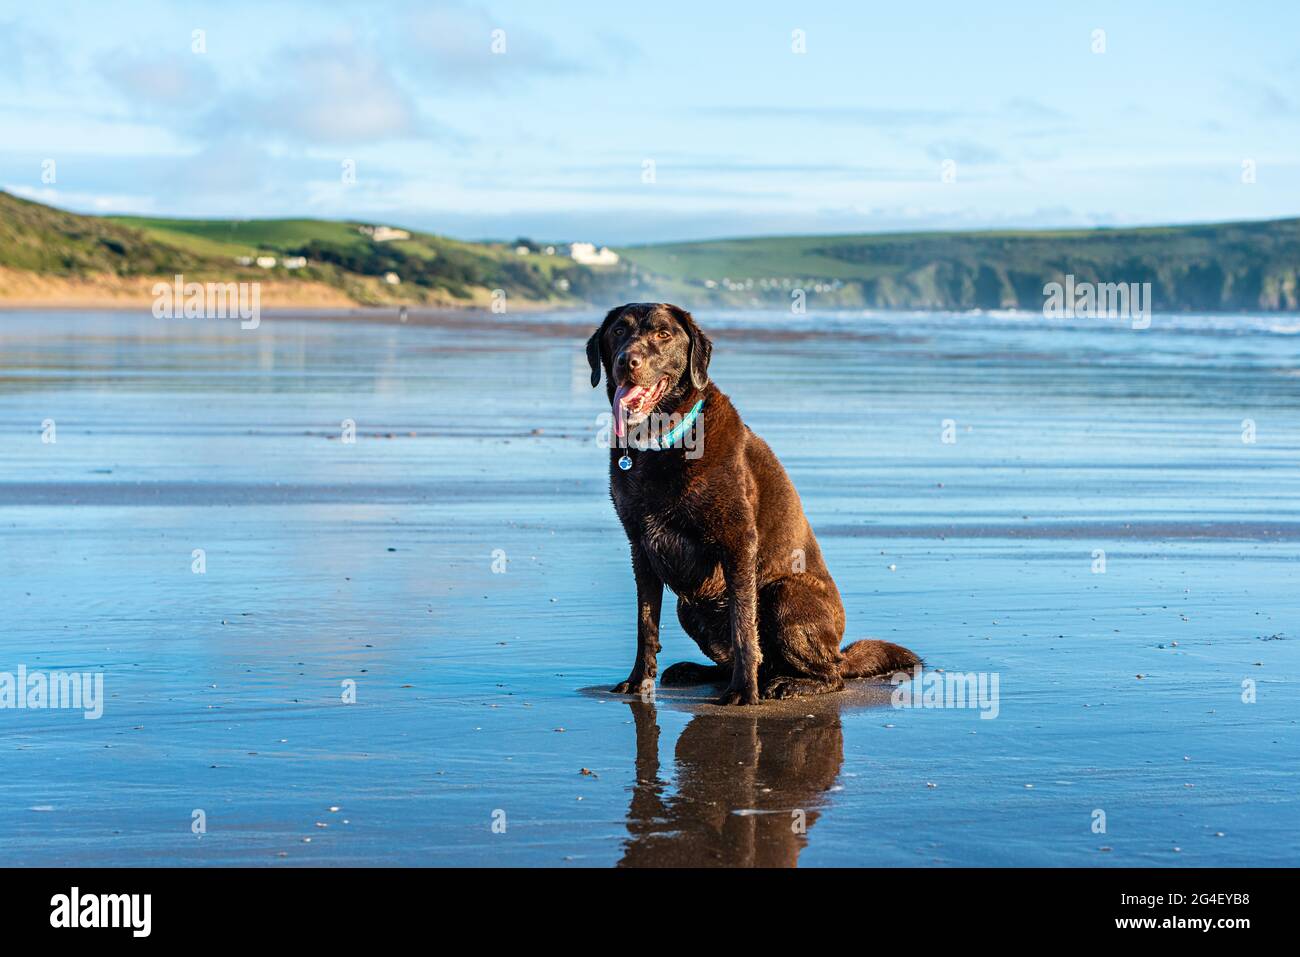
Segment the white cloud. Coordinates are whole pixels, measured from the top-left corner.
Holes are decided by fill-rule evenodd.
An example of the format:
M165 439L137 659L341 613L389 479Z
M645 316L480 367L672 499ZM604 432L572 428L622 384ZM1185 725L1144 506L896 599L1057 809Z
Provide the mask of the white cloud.
M99 56L98 67L100 75L139 112L147 113L157 109L172 111L200 111L216 94L218 87L216 74L204 60L192 54L157 54L147 57L120 49Z
M371 52L346 45L322 45L285 51L269 78L268 88L252 106L254 122L269 133L286 133L313 143L346 144L416 136L424 130L415 105L387 68L383 60Z
M152 200L146 196L122 194L110 194L76 191L64 191L49 187L37 188L22 184L5 183L3 187L5 191L21 198L66 209L73 209L102 214L148 212L152 207Z
M414 74L433 74L445 83L457 85L491 86L508 76L527 73L558 74L575 72L581 67L557 52L548 38L504 18L497 18L481 7L452 3L435 7L421 4L411 6L401 18L402 29L396 35ZM493 53L494 36L504 44L504 52Z

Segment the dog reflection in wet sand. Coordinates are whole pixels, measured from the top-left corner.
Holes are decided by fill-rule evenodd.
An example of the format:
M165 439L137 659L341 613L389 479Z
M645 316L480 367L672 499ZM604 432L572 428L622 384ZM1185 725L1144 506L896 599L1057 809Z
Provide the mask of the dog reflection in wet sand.
M660 773L659 734L655 705L650 701L630 700L636 731L636 781L627 820L629 838L619 866L728 866L793 867L807 841L807 830L813 826L843 763L843 736L838 712L812 715L696 714L681 733L675 748L676 786L671 794Z

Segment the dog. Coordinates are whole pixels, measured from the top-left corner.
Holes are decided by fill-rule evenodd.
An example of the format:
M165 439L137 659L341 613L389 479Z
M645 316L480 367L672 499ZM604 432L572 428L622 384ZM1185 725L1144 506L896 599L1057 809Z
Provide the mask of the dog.
M676 594L679 623L713 664L677 663L663 672L663 685L726 684L718 705L752 705L762 700L838 692L849 678L880 676L912 668L920 660L911 650L881 640L860 640L840 649L845 627L844 608L793 484L769 446L745 425L731 402L708 377L713 344L685 309L665 303L630 303L610 310L586 344L593 389L604 375L613 418L610 464L610 496L629 541L637 595L637 652L630 676L611 690L619 694L651 694L656 684L661 604L665 585ZM697 440L690 450L673 439L693 429Z

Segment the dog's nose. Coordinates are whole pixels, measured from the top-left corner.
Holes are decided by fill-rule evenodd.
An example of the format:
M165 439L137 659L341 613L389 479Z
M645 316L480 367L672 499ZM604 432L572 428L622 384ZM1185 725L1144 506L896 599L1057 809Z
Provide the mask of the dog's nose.
M639 356L633 355L628 357L627 362L629 369L635 370L643 364L643 360Z

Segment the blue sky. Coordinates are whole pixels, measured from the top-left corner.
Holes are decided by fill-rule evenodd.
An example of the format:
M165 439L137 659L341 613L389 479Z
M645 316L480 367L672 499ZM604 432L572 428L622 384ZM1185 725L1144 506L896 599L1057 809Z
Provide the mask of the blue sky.
M0 185L13 193L81 211L217 217L313 216L394 222L468 238L588 239L609 243L781 233L1167 223L1300 216L1300 3L1258 3L858 2L440 2L294 3L196 2L28 3L0 0ZM504 31L505 53L491 51L495 30ZM803 31L806 53L792 51L795 30ZM1242 182L1245 161L1254 163L1255 183ZM1104 30L1105 52L1093 52L1096 30ZM194 30L203 30L204 52L194 52Z

